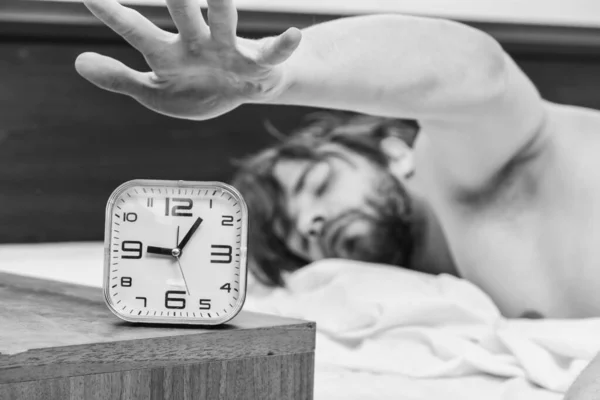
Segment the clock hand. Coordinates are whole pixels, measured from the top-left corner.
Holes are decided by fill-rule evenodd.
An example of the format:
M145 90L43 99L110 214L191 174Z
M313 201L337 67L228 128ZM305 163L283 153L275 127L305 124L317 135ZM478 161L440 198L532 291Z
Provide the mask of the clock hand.
M173 248L169 248L153 246L147 246L147 253L162 255L166 255L170 256L177 257L181 254L178 247ZM179 240L179 225L177 228L177 237L176 242L180 241Z
M183 278L186 289L188 295L191 295L189 290L188 286L180 261L179 256L176 257L176 258L178 266L179 266L180 271Z
M173 250L172 248L168 248L152 246L147 246L147 253L163 255L173 256Z
M189 289L186 278L181 265L179 257L182 255L181 251L179 246L172 250L172 254L175 258L177 262L179 268L185 285L186 291L188 295L191 295ZM179 243L179 234L180 228L178 225L177 229L176 238L176 245L178 241ZM194 226L191 230L195 230Z
M179 244L178 247L179 250L182 251L200 225L203 221L199 216L190 229Z

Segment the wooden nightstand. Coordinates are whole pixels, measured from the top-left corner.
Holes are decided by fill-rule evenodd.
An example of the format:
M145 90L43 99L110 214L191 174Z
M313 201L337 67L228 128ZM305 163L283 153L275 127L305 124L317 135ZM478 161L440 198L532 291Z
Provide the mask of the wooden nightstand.
M211 328L133 325L119 320L105 306L100 289L0 273L0 400L75 400L118 399L137 400L182 399L223 399L292 400L313 399L315 323L243 311L226 326Z

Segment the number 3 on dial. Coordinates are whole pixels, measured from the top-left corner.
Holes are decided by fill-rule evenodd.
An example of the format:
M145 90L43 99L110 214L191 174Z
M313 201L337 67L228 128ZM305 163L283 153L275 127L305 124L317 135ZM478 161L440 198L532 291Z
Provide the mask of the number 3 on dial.
M146 323L196 324L222 324L233 318L242 308L246 294L248 211L242 196L234 187L218 182L201 182L137 180L125 183L115 190L108 201L106 214L104 288L105 300L110 310L119 317L128 321Z

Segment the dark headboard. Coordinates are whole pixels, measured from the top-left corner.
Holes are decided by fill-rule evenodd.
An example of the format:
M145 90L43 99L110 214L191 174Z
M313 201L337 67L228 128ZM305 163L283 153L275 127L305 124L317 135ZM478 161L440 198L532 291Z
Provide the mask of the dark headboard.
M284 132L299 124L305 114L314 110L300 107L244 106L222 117L207 122L191 122L164 117L147 110L129 98L108 93L94 87L78 76L72 66L76 56L83 51L94 51L113 56L135 68L146 69L142 58L114 34L100 24L79 4L3 0L0 10L0 243L88 240L102 240L105 202L114 188L126 180L141 178L227 181L233 173L232 161L266 146L275 140L263 128L267 120ZM497 37L537 85L545 97L554 101L600 108L600 30L593 29L471 23ZM300 27L338 16L248 12L241 12L239 34L248 37L276 34L291 25ZM165 9L158 7L140 7L141 11L162 27L173 29Z

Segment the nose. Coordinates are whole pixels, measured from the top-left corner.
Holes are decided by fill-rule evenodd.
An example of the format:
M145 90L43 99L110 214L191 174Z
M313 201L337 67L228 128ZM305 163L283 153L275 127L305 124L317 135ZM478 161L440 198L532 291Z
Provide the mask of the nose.
M301 235L305 237L319 237L322 233L325 222L325 216L321 213L310 212L298 218L298 224L297 228Z

